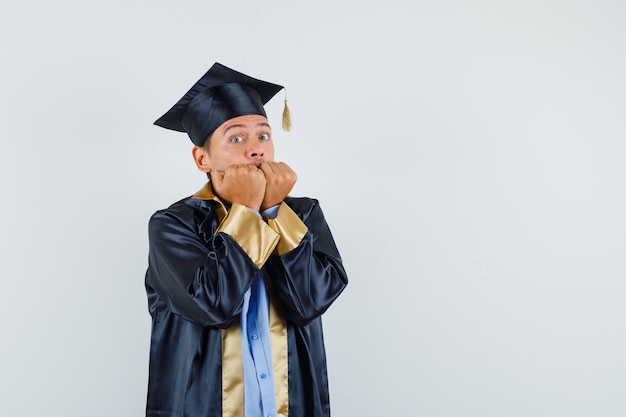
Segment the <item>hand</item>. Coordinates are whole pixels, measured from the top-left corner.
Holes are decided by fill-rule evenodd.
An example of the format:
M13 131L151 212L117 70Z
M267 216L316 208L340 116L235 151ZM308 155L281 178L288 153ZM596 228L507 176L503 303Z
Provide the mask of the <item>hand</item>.
M263 200L266 186L266 179L264 173L254 165L247 165L232 165L228 167L223 171L213 171L211 174L211 180L213 188L216 194L223 200L230 203L236 203L244 205L254 210L259 211Z
M270 163L263 163L260 168L266 178L265 193L261 206L261 210L267 209L281 203L285 197L289 194L296 182L297 176L295 172L286 164L282 162L274 162Z

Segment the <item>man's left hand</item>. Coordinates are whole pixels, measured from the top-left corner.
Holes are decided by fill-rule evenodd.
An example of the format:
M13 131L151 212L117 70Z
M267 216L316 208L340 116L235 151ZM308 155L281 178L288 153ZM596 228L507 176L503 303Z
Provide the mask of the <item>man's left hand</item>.
M292 189L296 182L297 178L296 174L288 165L283 162L274 162L270 163L263 163L260 167L264 174L266 179L266 184L265 195L261 206L261 210L264 210L274 206L280 204Z

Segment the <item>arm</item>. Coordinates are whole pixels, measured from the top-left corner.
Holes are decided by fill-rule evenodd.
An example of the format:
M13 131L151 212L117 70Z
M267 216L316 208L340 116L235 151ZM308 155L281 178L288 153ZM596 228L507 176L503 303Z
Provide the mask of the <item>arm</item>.
M195 220L196 215L175 210L158 211L150 220L149 227L150 255L146 283L153 288L173 312L204 326L228 327L241 310L244 294L251 284L253 277L263 265L276 245L279 237L258 216L244 206L234 204L219 226L217 216L214 210L202 214L207 217L201 222Z
M277 254L270 257L267 263L267 271L276 292L282 302L288 319L296 324L304 325L315 319L325 312L344 289L348 282L347 276L330 230L326 222L319 204L316 200L293 200L294 208L301 214L297 214L283 202L276 218L268 221L271 227L282 235L277 247ZM310 202L310 204L300 204L304 202Z

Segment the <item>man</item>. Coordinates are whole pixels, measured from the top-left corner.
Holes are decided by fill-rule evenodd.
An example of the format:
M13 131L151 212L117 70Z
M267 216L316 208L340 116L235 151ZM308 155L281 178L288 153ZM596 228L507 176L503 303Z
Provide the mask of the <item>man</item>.
M318 202L314 199L288 197L297 176L287 164L275 161L272 134L263 106L284 87L253 78L216 63L167 113L155 122L159 126L188 133L194 145L192 154L198 169L208 175L210 181L197 193L155 213L149 221L149 263L145 279L152 325L147 407L147 417L256 417L279 416L308 417L329 416L330 410L321 317L347 285L347 277L334 241Z

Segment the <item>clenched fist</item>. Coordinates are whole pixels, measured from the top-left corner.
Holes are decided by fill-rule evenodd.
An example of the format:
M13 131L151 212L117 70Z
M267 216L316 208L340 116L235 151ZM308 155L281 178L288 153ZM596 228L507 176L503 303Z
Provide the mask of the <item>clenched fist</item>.
M254 210L259 211L262 206L266 190L266 178L263 171L252 164L239 164L229 166L223 171L213 171L211 174L211 180L214 191L221 199L231 203L236 203L244 205Z
M264 175L266 181L265 188L265 193L261 205L261 211L281 203L285 197L289 194L296 182L297 178L296 174L288 165L283 162L262 163L260 169Z

